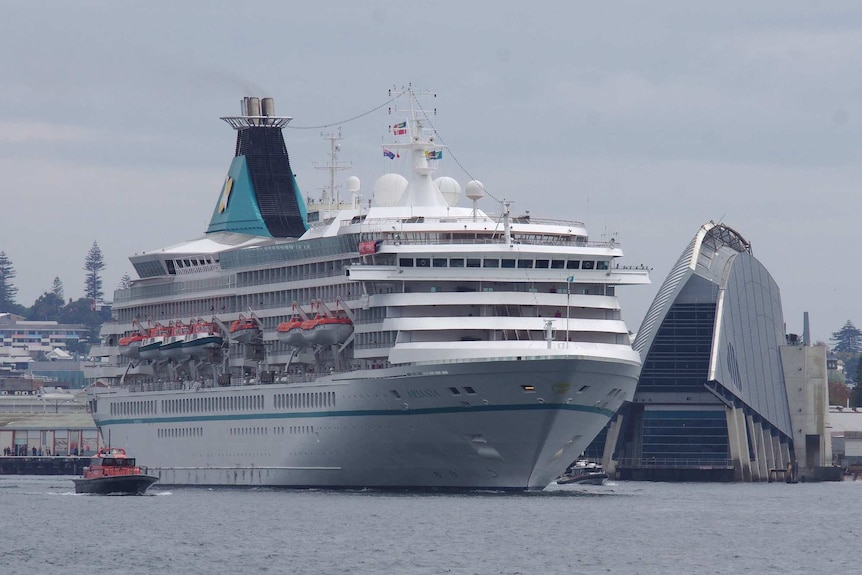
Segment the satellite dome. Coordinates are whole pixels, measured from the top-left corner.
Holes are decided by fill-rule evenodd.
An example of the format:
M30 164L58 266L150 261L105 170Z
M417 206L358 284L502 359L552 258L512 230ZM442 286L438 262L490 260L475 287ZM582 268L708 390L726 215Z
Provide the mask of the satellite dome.
M466 196L471 199L475 201L481 199L484 195L484 186L480 181L476 180L472 180L466 184Z
M438 189L441 193L449 206L456 206L460 199L462 191L459 183L455 179L445 176L436 179L434 182Z
M354 176L349 176L346 181L346 188L347 192L351 193L355 193L359 192L360 188L360 181L358 177Z
M374 184L373 189L374 203L378 206L396 206L408 184L407 179L402 175L395 173L389 173L381 176Z

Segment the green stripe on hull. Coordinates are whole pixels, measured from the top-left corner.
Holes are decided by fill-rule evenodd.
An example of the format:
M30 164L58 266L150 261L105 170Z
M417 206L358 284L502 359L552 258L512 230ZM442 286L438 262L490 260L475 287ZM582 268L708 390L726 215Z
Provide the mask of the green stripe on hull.
M450 407L397 410L326 411L295 413L269 413L167 417L158 417L107 419L96 423L100 425L115 425L153 423L176 423L210 421L223 421L277 419L322 418L337 417L401 416L420 415L428 415L449 413L495 412L560 410L565 411L576 411L588 413L601 414L609 418L613 416L614 412L600 407L579 405L545 403L547 404L522 405Z

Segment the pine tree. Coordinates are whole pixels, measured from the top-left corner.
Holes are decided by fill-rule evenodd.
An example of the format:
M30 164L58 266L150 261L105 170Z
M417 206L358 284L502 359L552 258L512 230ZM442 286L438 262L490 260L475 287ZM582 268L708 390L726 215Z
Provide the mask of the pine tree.
M15 299L18 289L13 285L12 281L16 274L14 267L4 251L0 251L0 312L9 311L10 307L15 305Z
M101 250L95 240L85 259L85 265L83 269L87 272L85 280L85 297L89 299L93 305L97 302L102 300L103 295L102 286L102 280L99 272L105 269L106 265Z
M64 288L63 283L58 276L55 276L52 287L51 292L62 300L64 299Z
M118 289L127 289L131 286L132 280L131 276L126 272L121 278L118 285Z
M859 353L862 348L862 330L857 329L849 319L840 330L833 333L830 339L834 343L833 350L836 353L841 353L854 354Z

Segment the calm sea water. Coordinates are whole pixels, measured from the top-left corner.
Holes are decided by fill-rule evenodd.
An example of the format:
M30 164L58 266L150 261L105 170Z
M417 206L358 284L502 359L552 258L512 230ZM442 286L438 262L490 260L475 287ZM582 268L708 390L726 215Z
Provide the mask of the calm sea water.
M685 484L618 482L599 487L567 486L536 494L471 493L457 494L398 494L367 491L344 492L249 489L152 488L146 497L112 497L75 495L71 477L0 476L0 574L154 573L214 574L295 573L476 574L617 573L650 574L699 573L815 574L859 572L860 508L862 482L807 484Z

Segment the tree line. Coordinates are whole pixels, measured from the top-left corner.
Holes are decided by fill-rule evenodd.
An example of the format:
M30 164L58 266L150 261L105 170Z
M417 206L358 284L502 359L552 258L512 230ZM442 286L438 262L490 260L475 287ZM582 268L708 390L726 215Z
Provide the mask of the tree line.
M43 292L29 308L16 302L18 290L14 283L16 273L13 263L4 251L0 251L0 313L12 313L33 321L55 321L65 324L81 324L88 328L88 339L90 343L98 341L98 335L101 324L110 317L104 317L100 304L104 299L103 285L101 273L106 267L103 255L95 240L84 259L84 297L75 300L71 298L65 299L63 280L56 276L50 289ZM80 342L80 347L73 343L68 345L71 351L85 353L87 342ZM128 287L132 279L126 273L121 281L120 287Z
M843 327L832 333L830 340L832 344L832 351L838 359L844 362L844 369L843 374L834 369L829 371L829 401L831 405L848 405L852 407L862 407L862 360L862 330L856 328L851 321L847 320Z

